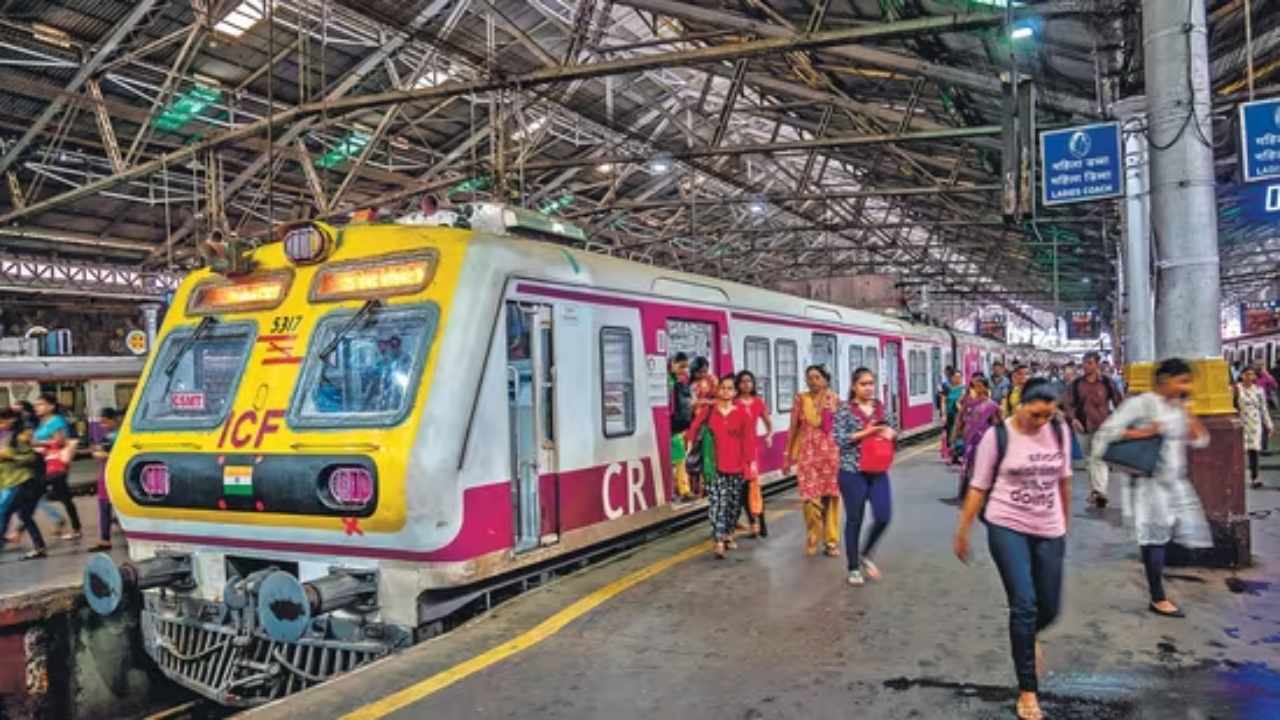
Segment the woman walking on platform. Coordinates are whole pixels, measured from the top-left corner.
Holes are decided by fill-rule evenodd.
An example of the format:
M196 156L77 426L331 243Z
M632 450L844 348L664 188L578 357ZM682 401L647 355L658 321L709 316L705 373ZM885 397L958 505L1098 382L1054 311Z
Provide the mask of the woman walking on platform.
M730 374L720 378L716 399L707 412L698 416L688 433L695 436L704 426L714 438L715 454L714 462L715 474L709 474L706 489L709 502L708 511L716 557L724 558L727 550L736 549L733 533L741 505L741 495L745 470L750 461L749 452L751 447L746 436L754 431L751 416L736 401L735 376Z
M689 480L694 496L701 496L706 494L706 485L712 482L715 474L713 441L709 432L686 434L686 467ZM711 372L709 362L706 357L698 356L693 359L690 369L693 422L705 422L707 412L715 400L717 383Z
M1207 548L1213 546L1210 529L1197 493L1187 475L1187 447L1204 448L1209 445L1209 434L1203 424L1190 411L1187 405L1192 385L1191 368L1184 360L1173 358L1161 362L1155 372L1155 390L1125 400L1096 432L1092 453L1100 461L1110 443L1123 439L1163 438L1154 477L1133 479L1133 516L1149 588L1151 612L1168 617L1184 617L1183 612L1165 596L1162 578L1167 545L1172 542L1188 548Z
M1239 410L1243 428L1244 447L1247 454L1251 483L1254 488L1263 487L1259 475L1259 454L1264 449L1267 436L1273 432L1273 426L1264 390L1258 383L1258 371L1252 367L1245 367L1240 376L1240 382L1236 389L1236 404Z
M765 430L764 445L771 448L773 431L770 415L764 400L758 395L755 375L746 369L736 375L737 401L750 418L750 430L747 434L748 451L747 456L749 462L746 469L746 486L741 500L750 521L750 530L753 537L767 537L767 529L764 512L764 504L760 481L760 457L758 431L760 422L763 421Z
M991 399L988 381L982 375L975 375L970 384L971 399L966 402L962 411L957 420L956 435L963 440L964 452L958 499L963 502L973 470L973 460L978 446L983 436L990 427L1000 422L999 405Z
M830 374L823 366L814 365L807 368L805 374L808 390L797 395L793 404L787 453L788 465L795 465L800 495L804 503L804 515L807 534L806 555L815 555L820 541L824 543L824 552L830 556L839 556L839 490L837 482L839 451L833 437L834 416L838 403L836 395L829 389Z
M1029 379L1021 392L1019 405L1013 416L982 437L975 454L973 472L954 539L954 552L961 561L968 563L971 524L981 511L987 525L990 552L1000 574L1008 598L1011 648L1020 693L1016 708L1019 719L1040 720L1043 716L1038 703L1038 678L1043 665L1036 636L1053 622L1060 609L1063 562L1071 492L1070 436L1065 423L1055 419L1057 396L1046 378Z
M869 557L889 524L891 517L891 492L888 472L865 472L860 468L862 442L875 434L894 441L897 431L886 421L883 405L876 398L876 377L868 368L859 368L853 372L849 402L841 404L834 418L834 435L840 450L838 481L845 508L845 538L849 584L859 586L865 584L864 576L877 581L882 574ZM871 504L874 521L865 544L860 548L862 522L867 502Z
M46 556L46 548L42 534L34 518L34 510L44 490L43 475L37 466L44 461L34 450L31 444L31 431L23 427L18 414L10 408L0 409L0 491L7 493L8 502L0 516L0 527L7 528L13 515L17 515L33 543L33 550L24 555L22 559L33 559ZM0 549L4 546L7 539L0 535Z

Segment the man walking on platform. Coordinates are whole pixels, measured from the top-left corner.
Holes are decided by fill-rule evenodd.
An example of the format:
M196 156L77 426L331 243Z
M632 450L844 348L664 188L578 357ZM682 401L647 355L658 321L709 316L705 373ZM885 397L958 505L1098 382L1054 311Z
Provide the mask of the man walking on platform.
M992 366L990 385L991 391L991 399L1001 406L1010 389L1010 381L1006 373L1004 362L996 360Z
M1089 351L1082 362L1083 374L1070 384L1064 405L1064 410L1080 440L1086 460L1091 489L1088 502L1100 509L1106 507L1109 481L1108 466L1099 458L1095 458L1092 451L1094 433L1106 420L1123 399L1114 382L1102 374L1098 353Z

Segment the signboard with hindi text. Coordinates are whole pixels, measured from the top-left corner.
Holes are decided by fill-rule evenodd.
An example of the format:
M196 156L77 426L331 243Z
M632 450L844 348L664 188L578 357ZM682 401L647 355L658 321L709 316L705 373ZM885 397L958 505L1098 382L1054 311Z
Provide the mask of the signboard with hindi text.
M1003 342L1007 342L1007 326L1005 317L1001 316L999 317L991 317L979 319L977 335Z
M1274 178L1280 178L1280 98L1241 104L1240 109L1242 176L1245 182Z
M1123 195L1123 157L1120 124L1113 122L1043 132L1040 137L1042 202L1046 206L1050 206L1112 198Z

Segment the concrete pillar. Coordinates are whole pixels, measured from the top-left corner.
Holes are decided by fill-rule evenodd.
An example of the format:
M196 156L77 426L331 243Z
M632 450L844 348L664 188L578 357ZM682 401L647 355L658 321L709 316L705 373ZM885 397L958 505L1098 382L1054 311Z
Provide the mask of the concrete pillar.
M1159 307L1156 314L1156 348L1158 355L1203 358L1219 356L1221 344L1218 308L1220 304L1218 242L1211 118L1210 79L1207 56L1207 34L1204 2L1143 1L1144 58L1150 141L1151 216L1157 237ZM1186 30L1189 7L1191 20Z
M1189 473L1213 529L1215 546L1211 551L1192 554L1189 559L1196 563L1233 566L1250 565L1250 525L1246 509L1241 425L1233 407L1228 370L1221 354L1219 258L1205 3L1199 1L1143 0L1144 63L1150 150L1150 220L1156 236L1158 301L1155 318L1155 349L1158 357L1180 356L1190 361L1194 369L1193 411L1202 416L1210 435L1210 448L1189 452Z
M1149 222L1150 205L1147 139L1134 125L1125 137L1125 161L1126 183L1125 187L1122 278L1125 295L1124 352L1126 364L1151 362L1155 360L1155 309L1151 283L1150 227Z

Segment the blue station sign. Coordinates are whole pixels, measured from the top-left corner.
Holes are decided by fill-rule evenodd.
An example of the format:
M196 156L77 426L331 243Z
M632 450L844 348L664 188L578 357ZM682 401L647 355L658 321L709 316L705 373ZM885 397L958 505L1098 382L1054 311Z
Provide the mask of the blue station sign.
M1240 187L1238 196L1241 209L1245 218L1251 222L1262 223L1271 223L1280 222L1280 181L1270 183L1251 183Z
M1241 104L1240 109L1241 149L1243 180L1247 182L1271 178L1280 178L1280 98Z
M1120 123L1102 123L1092 125L1044 132L1040 135L1042 176L1041 183L1043 205L1050 206L1112 198L1123 194L1123 160Z

